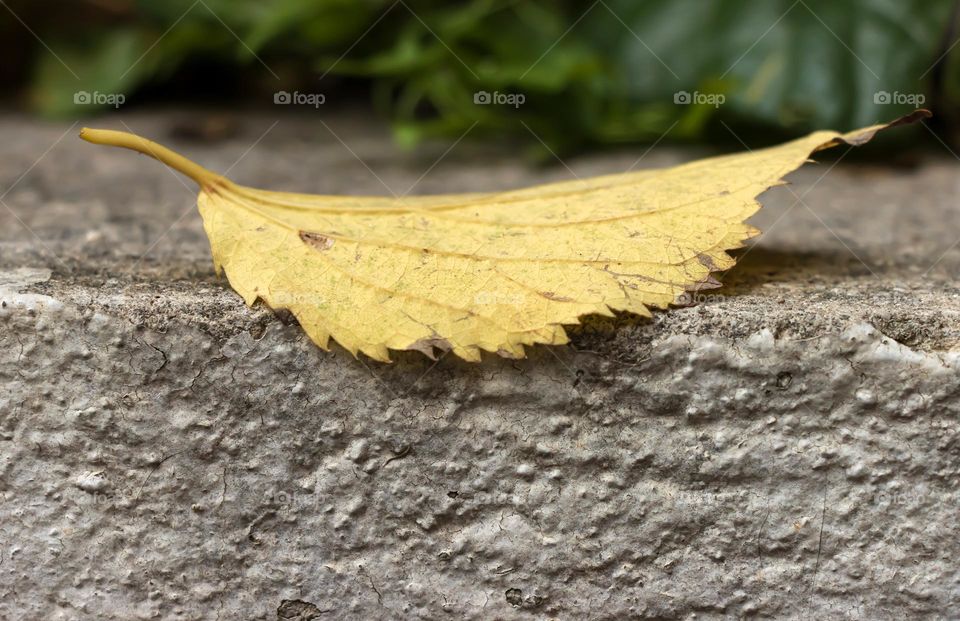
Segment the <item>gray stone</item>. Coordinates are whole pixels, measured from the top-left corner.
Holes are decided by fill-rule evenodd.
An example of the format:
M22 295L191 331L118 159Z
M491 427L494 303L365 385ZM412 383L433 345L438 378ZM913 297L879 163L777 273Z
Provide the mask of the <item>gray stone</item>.
M925 155L910 168L851 161L809 167L793 176L794 186L768 191L755 224L768 231L724 279L725 288L692 296L689 305L645 319L589 320L567 347L537 347L521 362L489 357L480 365L403 353L392 366L314 348L288 318L246 306L214 275L191 189L154 161L81 143L70 133L31 168L68 127L3 117L0 172L5 188L0 229L0 617L53 619L576 618L928 618L953 616L960 605L957 537L960 389L960 300L955 197L960 166L951 156ZM378 179L397 192L496 189L570 176L565 167L534 168L519 158L462 142L446 156L440 143L408 155L391 148L384 128L360 117L329 113L324 120L349 149L310 117L284 117L230 172L248 185L331 193L387 193ZM216 143L171 142L214 169L225 170L278 119L247 114L236 135ZM632 152L576 158L566 163L579 175L624 170L639 156ZM169 114L126 114L109 120L165 141L176 119ZM703 153L657 148L640 165L665 166Z

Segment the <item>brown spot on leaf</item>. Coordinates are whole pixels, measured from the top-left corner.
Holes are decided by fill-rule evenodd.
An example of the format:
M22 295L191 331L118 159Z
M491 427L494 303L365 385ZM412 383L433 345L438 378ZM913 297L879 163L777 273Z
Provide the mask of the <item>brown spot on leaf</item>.
M708 275L705 279L686 288L687 291L698 291L718 288L722 286L721 282L712 276Z
M333 247L335 240L329 237L316 233L304 231L300 231L299 235L301 240L307 245L319 251L326 251Z
M711 271L718 271L719 269L713 261L712 257L706 254L699 254L697 258L700 263Z
M446 352L452 350L452 344L447 340L437 336L431 336L431 337L419 339L405 349L418 351L424 354L433 360L437 360L435 350Z
M572 298L561 296L553 292L549 291L538 292L544 297L551 300L561 302L572 302L573 300Z

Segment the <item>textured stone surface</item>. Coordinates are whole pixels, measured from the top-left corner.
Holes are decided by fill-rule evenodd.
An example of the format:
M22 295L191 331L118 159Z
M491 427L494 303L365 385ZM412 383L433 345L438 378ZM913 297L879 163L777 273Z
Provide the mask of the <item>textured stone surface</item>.
M0 213L0 617L65 619L556 618L704 618L745 616L811 618L949 617L960 605L957 538L960 389L960 306L956 160L930 155L910 169L866 164L811 167L794 175L795 186L770 191L756 223L769 231L724 280L728 286L693 297L690 305L646 320L590 321L565 348L534 348L526 361L488 359L480 366L404 353L389 367L312 347L289 321L261 308L249 309L213 275L193 197L171 173L141 157L80 144L71 134L30 167L67 128L1 117L0 176L6 193ZM230 176L252 185L335 193L386 193L381 181L397 192L489 189L569 176L566 168L533 169L514 158L462 144L422 177L448 145L405 156L390 148L384 129L345 115L325 119L348 147L309 121L286 116L235 166ZM247 116L234 136L214 144L177 144L215 169L227 169L277 119ZM623 170L638 156L627 153L574 159L567 164L579 175ZM116 116L138 132L163 139L175 122L169 114ZM668 165L696 154L657 149L641 165Z

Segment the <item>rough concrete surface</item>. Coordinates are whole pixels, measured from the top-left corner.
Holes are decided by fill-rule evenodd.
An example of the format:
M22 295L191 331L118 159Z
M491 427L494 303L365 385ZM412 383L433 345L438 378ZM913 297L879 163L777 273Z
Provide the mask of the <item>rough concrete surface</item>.
M393 366L314 348L287 317L245 305L214 275L191 189L158 164L132 154L82 144L72 128L1 116L0 308L0 617L14 619L434 619L951 618L960 614L957 525L960 406L960 257L957 194L960 164L947 153L925 155L908 167L843 161L808 167L792 176L793 186L768 191L755 224L768 231L723 280L726 284L652 320L589 321L566 347L535 347L526 361L489 358L477 365L404 353ZM511 155L462 143L439 160L449 143L405 155L391 146L385 129L359 116L327 114L329 130L307 117L254 116L239 115L235 134L202 143L172 136L181 118L164 112L110 116L106 124L162 139L248 185L331 193L497 189L570 176L563 166L536 168ZM568 160L577 175L623 171L640 155L629 152ZM639 166L665 166L701 153L656 148Z

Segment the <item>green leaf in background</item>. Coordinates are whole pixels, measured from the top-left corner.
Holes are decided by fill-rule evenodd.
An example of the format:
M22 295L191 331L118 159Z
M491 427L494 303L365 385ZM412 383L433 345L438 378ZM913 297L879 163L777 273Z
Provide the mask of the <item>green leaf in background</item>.
M393 120L397 139L407 146L432 136L522 140L545 152L561 152L596 145L641 141L697 139L716 135L720 120L731 127L803 132L815 127L851 128L895 117L938 95L937 105L949 110L960 101L960 47L933 72L933 64L953 42L947 35L955 0L606 0L592 4L565 0L405 0L278 0L268 3L257 0L138 0L110 5L114 12L102 18L110 26L63 27L71 22L51 8L48 27L38 29L80 80L38 44L30 101L47 115L74 116L97 108L73 103L77 91L124 94L129 105L140 87L173 84L184 71L213 67L219 76L232 75L257 102L270 103L273 90L310 83L325 92L331 105L342 102L334 76L350 76L368 85L374 105ZM95 16L98 3L85 4ZM356 88L342 97L357 97Z
M929 70L936 58L953 0L769 0L762 2L743 0L646 0L606 0L611 11L595 10L584 20L590 40L617 63L617 70L628 86L629 98L639 104L670 99L676 91L697 89L705 80L715 80L728 94L723 114L804 132L813 127L846 127L866 125L913 110L909 95L930 93ZM617 27L620 18L629 28ZM883 103L887 92L891 103Z
M358 2L354 0L328 0L322 3L311 0L277 0L270 3L258 3L262 15L257 19L253 20L244 41L251 50L258 52L275 42L286 41L291 48L305 49L310 45L336 46L340 49L344 49L354 43L363 32L379 15L388 4L384 2Z
M394 47L383 47L370 57L351 60L341 70L391 80L402 93L393 109L409 140L439 132L457 136L478 121L476 131L521 135L531 131L555 150L590 144L656 139L670 129L670 138L699 138L711 118L802 132L815 128L867 125L905 113L929 100L931 88L929 69L938 54L953 0L772 0L761 3L745 0L609 0L559 11L555 4L478 2L486 11L470 6L423 14L442 44L419 23L408 23ZM470 89L524 93L527 102L517 111L496 105L472 110L466 103ZM474 26L453 31L444 26L469 13ZM417 110L435 109L440 119L417 122Z
M110 32L88 33L84 40L58 45L60 59L51 54L42 56L34 80L31 96L32 104L45 115L64 116L94 110L111 105L120 106L126 101L132 88L154 72L157 58L138 60L148 48L150 41L136 30L122 29Z

